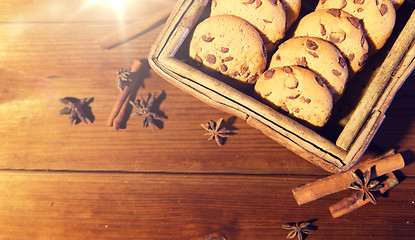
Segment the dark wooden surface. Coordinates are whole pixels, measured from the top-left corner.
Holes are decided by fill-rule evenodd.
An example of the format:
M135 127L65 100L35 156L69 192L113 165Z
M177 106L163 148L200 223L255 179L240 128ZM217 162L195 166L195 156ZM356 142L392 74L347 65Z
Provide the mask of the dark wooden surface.
M394 147L403 153L409 164L397 174L402 182L379 199L377 205L367 205L341 218L333 219L327 207L353 192L346 191L331 195L302 206L296 204L290 189L329 174L279 145L249 126L244 121L210 107L168 83L147 66L143 85L137 92L145 96L155 91L161 98L160 110L167 116L162 129L142 128L140 117L130 117L126 128L117 131L107 126L106 121L118 94L115 84L115 73L122 68L130 67L134 59L146 59L150 47L161 30L163 25L157 26L134 39L112 49L100 49L98 42L102 36L118 30L122 25L137 19L150 17L158 9L172 5L176 1L128 1L119 15L109 3L81 0L71 1L49 0L4 0L0 4L0 239L201 239L211 233L223 233L230 239L285 239L288 231L281 228L283 223L315 219L313 223L318 229L306 239L415 239L415 166L412 162L415 149L415 74L411 75L398 93L387 113L387 117L362 160ZM95 120L88 124L69 125L67 116L57 115L64 105L57 100L67 96L81 98L95 98L90 105ZM224 146L220 147L208 140L199 124L222 117L235 134L229 138Z

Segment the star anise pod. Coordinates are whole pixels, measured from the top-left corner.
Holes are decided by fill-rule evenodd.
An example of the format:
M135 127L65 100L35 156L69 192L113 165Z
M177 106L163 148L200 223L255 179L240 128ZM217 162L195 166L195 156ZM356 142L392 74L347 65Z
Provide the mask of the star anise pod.
M117 75L117 88L121 90L122 91L124 90L126 86L128 86L131 82L131 70L130 68L124 69L124 68L119 71L118 71L116 75Z
M303 235L308 235L312 233L313 231L313 229L310 222L306 222L302 221L304 222L291 223L287 223L283 225L282 224L282 228L288 230L292 230L288 233L287 238L288 239L292 239L296 236L297 236L299 240L302 240L306 237Z
M81 121L87 124L85 111L84 107L86 106L87 102L87 98L80 100L76 98L68 97L67 97L60 99L60 101L67 106L59 111L59 115L69 115L69 120L71 125L75 122L79 122Z
M151 126L154 131L155 127L157 127L156 122L157 121L162 121L164 117L157 115L153 110L153 106L155 99L155 97L156 93L154 93L149 96L147 101L145 101L142 95L140 95L140 99L136 102L130 101L130 103L134 108L139 109L132 115L139 116L143 116L142 121L142 126L145 127Z
M223 126L223 120L225 119L221 118L216 122L211 120L207 123L200 124L207 132L204 134L209 136L208 141L213 140L215 140L218 145L220 146L224 145L226 139L231 133L232 132Z
M361 177L354 171L351 173L354 181L349 185L349 188L359 191L356 194L356 199L358 202L362 200L369 199L370 203L376 204L376 200L372 193L373 192L378 191L383 185L376 180L371 181L371 177L372 167L364 172L363 177Z

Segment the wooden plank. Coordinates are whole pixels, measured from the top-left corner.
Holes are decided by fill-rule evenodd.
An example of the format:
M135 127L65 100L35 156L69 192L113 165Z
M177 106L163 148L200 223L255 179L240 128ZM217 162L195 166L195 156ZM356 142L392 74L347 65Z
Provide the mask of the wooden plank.
M144 81L145 88L140 89L139 94L165 90L166 98L159 107L168 116L164 129L155 132L140 127L139 118L131 119L127 129L120 132L115 132L105 126L105 121L118 94L115 88L115 72L124 67L130 67L134 58L147 58L147 52L162 26L155 29L140 37L111 50L102 50L95 41L110 25L88 24L36 24L2 41L0 59L1 70L0 79L0 111L3 116L11 116L0 120L0 132L2 136L0 150L0 169L49 169L147 171L194 172L272 173L277 174L291 173L296 174L326 174L325 172L288 151L238 119L232 120L231 116L206 105L168 83L151 71ZM56 114L64 106L56 100L65 96L84 97L94 97L95 101L91 105L95 118L95 123L86 126L82 124L70 127L66 118ZM230 123L235 130L236 135L231 136L224 147L219 148L212 142L207 142L199 123L211 120L216 120L220 118L231 119ZM410 131L406 136L401 132L404 150L415 149L410 139L415 135ZM2 24L0 32L12 34L12 24ZM410 101L402 99L397 104L411 108ZM385 144L385 149L390 148Z
M208 234L221 232L233 239L285 239L288 232L280 227L284 222L318 219L313 223L319 228L310 239L413 239L414 219L413 213L415 164L411 164L401 171L407 177L384 198L379 199L377 206L369 205L333 221L327 207L351 192L346 192L327 197L300 207L296 205L290 189L328 174L321 169L303 160L240 120L210 107L170 84L150 70L138 94L166 91L159 108L168 116L163 129L154 131L140 127L140 118L130 118L126 129L116 131L106 126L106 119L117 96L114 77L119 68L130 67L134 59L147 58L148 51L163 26L159 26L111 50L100 49L97 39L121 26L112 6L95 4L80 10L88 0L63 1L59 0L5 0L0 2L0 166L0 239L201 239ZM409 152L415 151L413 112L413 85L405 84L391 107L391 121L385 120L385 127L377 139L383 149L388 149L391 144ZM95 118L94 123L69 126L67 116L58 116L58 111L64 106L57 99L65 96L94 97L91 107ZM210 119L215 120L223 116L236 135L230 137L223 147L207 141L199 124ZM129 0L122 16L125 23L147 16L173 0L153 1ZM147 3L137 8L132 6ZM310 177L296 177L303 174Z
M31 24L5 23L0 24L1 45L0 50L0 112L3 116L0 121L0 169L46 169L75 170L166 172L196 172L323 175L327 173L295 155L240 120L206 105L163 80L151 70L144 80L144 88L140 88L139 94L165 90L166 98L159 107L168 117L162 130L156 131L140 128L140 118L130 119L127 129L117 132L105 126L105 122L118 93L115 87L115 72L124 67L130 67L133 59L146 58L150 47L161 30L162 25L127 43L110 50L101 50L96 40L110 29L118 27L117 23L38 23ZM70 126L65 116L58 116L57 112L64 106L56 100L65 96L84 97L94 97L95 101L91 105L95 118L94 124ZM207 142L204 133L198 124L210 120L216 120L223 116L235 131L236 135L230 137L225 145L219 149L213 142ZM398 131L394 136L400 140L399 148L414 151L412 126L399 130L403 125L398 124L390 128ZM403 110L394 121L410 121L399 115L413 112L411 102L403 98L396 103ZM384 140L382 145L386 149L395 144ZM408 174L415 175L415 168L409 166Z
M323 198L302 206L297 206L291 194L291 188L314 179L279 176L260 177L256 176L244 176L169 174L129 174L52 172L2 171L0 175L0 238L5 239L168 239L200 239L204 236L216 232L224 233L231 239L284 239L288 232L280 227L287 222L317 219L312 223L319 228L309 237L313 239L401 239L415 239L413 233L415 218L413 213L415 196L415 179L411 178L406 179L388 193L386 197L379 198L377 205L367 205L349 214L337 219L332 218L328 209L331 204L351 194L351 190Z
M164 89L166 96L159 107L168 117L162 130L154 131L140 127L140 118L131 118L126 129L118 132L106 126L105 122L118 93L115 87L115 72L122 68L130 67L133 59L146 58L150 47L162 26L116 48L109 50L102 50L95 40L115 24L46 24L38 23L22 29L15 29L15 24L1 24L0 35L11 36L0 43L0 73L0 114L9 117L0 119L0 132L2 136L0 143L0 169L42 169L120 171L212 172L275 173L309 173L326 174L323 170L315 167L288 151L242 121L208 106L165 81L152 71L146 76L143 86L138 93L146 95L156 90L159 95ZM67 116L58 116L58 111L64 106L57 100L65 96L95 98L91 106L95 119L94 124L69 126ZM237 135L230 137L225 146L220 148L213 142L207 142L200 124L209 120L216 120L223 116Z
M171 6L175 4L175 0L152 1L150 5L148 1L142 0L109 1L105 0L73 0L69 1L53 0L4 0L0 2L0 22L18 23L43 22L127 22L136 20L141 18L145 19L158 10L167 6ZM122 3L122 6L114 5L114 2Z
M100 44L99 44L101 48L105 49L109 49L136 37L147 31L157 25L157 24L164 23L171 14L173 8L169 7L160 9L162 10L155 12L152 16L145 19L140 19L127 24L119 31L113 32L103 36L103 38L99 40Z
M36 78L3 69L0 75L1 83L0 112L5 118L0 119L0 132L2 136L0 147L0 169L43 169L121 171L221 172L270 173L279 173L300 172L325 174L324 172L306 162L254 129L250 127L241 120L220 112L208 106L164 81L153 73L144 82L145 88L139 89L139 94L146 94L157 90L157 96L164 90L166 95L159 108L169 117L164 122L164 129L153 131L149 128L141 128L140 117L130 118L126 129L116 131L106 125L106 120L117 95L113 79L106 77L99 79L95 77L66 77ZM65 106L57 100L66 96L94 98L94 102L90 104L95 118L92 124L69 125L67 116L59 116L57 112ZM213 142L208 142L200 123L210 120L216 120L223 116L236 135L231 136L223 147L219 147Z
M0 24L0 34L1 38L0 51L0 66L19 72L25 73L29 76L39 76L46 77L50 76L89 77L96 77L97 79L110 78L121 68L130 67L133 59L147 59L148 51L162 26L158 26L143 34L138 38L132 40L111 50L104 50L99 47L98 40L101 36L118 27L118 24L89 24L79 23L45 24L40 23L31 25L21 24Z

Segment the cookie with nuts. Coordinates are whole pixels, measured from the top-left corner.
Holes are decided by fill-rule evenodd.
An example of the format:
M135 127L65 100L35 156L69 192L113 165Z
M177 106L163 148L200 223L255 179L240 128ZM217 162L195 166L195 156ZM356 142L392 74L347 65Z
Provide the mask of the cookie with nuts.
M313 126L320 127L324 126L330 117L333 105L332 96L329 90L321 79L312 71L299 66L284 66L280 67L271 68L264 72L258 79L254 88L257 95L265 102L272 106L283 110L293 117L303 120Z
M204 20L196 26L189 47L189 56L193 59L207 67L242 82L250 84L254 84L259 76L265 69L267 62L267 56L264 44L261 37L255 28L251 24L239 17L228 15L220 15L210 17Z
M278 0L213 0L211 7L211 16L224 15L233 15L244 19L254 26L259 31L268 51L275 49L277 43L285 36L286 26L286 13L284 5Z
M333 96L333 101L335 102L340 98L344 91L346 83L348 79L348 70L347 63L340 51L331 43L320 38L312 37L299 37L291 38L280 44L271 59L269 67L271 68L276 67L280 67L288 65L298 65L312 70L324 79L325 82Z
M348 61L349 71L349 75L352 76L360 70L364 65L367 59L369 46L368 45L363 27L359 19L341 9L322 9L313 11L302 18L299 22L293 36L310 36L324 39L334 44L342 53Z
M362 21L364 29L367 34L366 38L367 38L369 45L369 55L373 54L382 48L392 33L395 23L396 15L394 6L390 0L320 0L316 8L317 9L328 9L332 8L341 9L356 17Z

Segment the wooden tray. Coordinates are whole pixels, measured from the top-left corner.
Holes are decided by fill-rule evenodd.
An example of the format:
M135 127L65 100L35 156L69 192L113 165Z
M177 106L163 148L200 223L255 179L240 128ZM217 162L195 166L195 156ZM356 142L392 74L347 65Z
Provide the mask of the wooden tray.
M188 56L188 44L194 28L198 23L209 15L210 1L206 0L179 0L160 35L154 44L149 55L149 62L152 68L166 80L204 102L223 111L234 115L245 120L251 126L258 129L271 138L308 161L330 172L340 172L348 170L357 163L385 118L385 113L392 101L396 93L415 67L415 48L413 43L415 36L415 20L414 3L406 1L397 13L397 22L393 33L387 44L381 51L370 57L364 69L349 80L346 91L339 102L335 104L332 115L326 126L320 129L312 129L271 108L252 97L250 89L242 89L230 82L195 67L192 61ZM303 1L301 16L313 10L318 1Z

